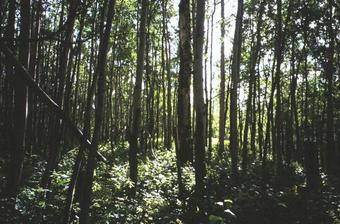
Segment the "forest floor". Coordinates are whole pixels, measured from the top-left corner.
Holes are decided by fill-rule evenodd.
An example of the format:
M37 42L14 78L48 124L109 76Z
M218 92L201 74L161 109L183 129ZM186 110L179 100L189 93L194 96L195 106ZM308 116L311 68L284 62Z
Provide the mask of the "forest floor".
M230 163L225 161L214 161L214 155L212 161L207 167L207 195L206 199L207 223L211 224L234 223L245 224L249 223L270 224L325 224L340 223L340 194L328 181L326 175L322 174L322 188L320 193L309 194L306 189L304 172L301 166L295 162L290 168L285 168L285 173L279 178L270 178L273 174L272 170L268 170L268 178L265 183L261 177L261 165L255 163L249 168L249 172L240 176L240 183L237 188L230 186ZM179 200L175 152L165 150L156 150L147 157L141 158L139 169L139 181L135 198L129 198L128 192L132 184L128 177L128 157L126 145L122 145L113 150L106 146L101 146L101 151L108 159L108 163L98 163L93 188L92 223L154 223L158 224L183 223L196 223L195 218L196 208L192 206L194 201L194 169L187 165L183 170L183 181L186 190L183 197L184 201ZM16 215L9 217L13 223L57 223L61 216L65 200L68 183L71 173L76 149L64 155L59 165L58 170L53 173L52 187L50 191L39 187L39 183L45 163L35 155L31 164L25 164L24 177L30 177L24 181L23 187L18 198ZM79 203L75 202L73 213L74 224L78 222ZM77 201L80 194L77 190L75 197ZM44 198L49 195L48 204ZM274 167L269 162L268 167Z

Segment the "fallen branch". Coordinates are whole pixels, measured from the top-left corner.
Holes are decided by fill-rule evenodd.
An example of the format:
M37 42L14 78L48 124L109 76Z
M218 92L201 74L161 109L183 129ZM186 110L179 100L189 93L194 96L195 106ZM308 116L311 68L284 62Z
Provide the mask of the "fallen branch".
M12 51L1 41L0 44L0 51L5 55L4 59L8 64L13 65L22 72L15 73L15 75L18 75L21 80L33 91L47 104L47 106L59 116L59 118L63 120L75 136L77 137L81 144L84 144L89 151L92 146L91 142L86 138L82 132L73 122L65 112L61 108L58 104L51 99L47 93L38 86L32 78L32 77L27 70L19 61L14 55ZM96 158L101 161L106 161L106 158L98 152L96 154Z

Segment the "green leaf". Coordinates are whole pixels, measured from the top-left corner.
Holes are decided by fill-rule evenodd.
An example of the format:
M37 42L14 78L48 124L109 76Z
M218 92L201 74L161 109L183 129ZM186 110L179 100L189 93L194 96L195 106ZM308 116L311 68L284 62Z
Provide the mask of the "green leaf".
M211 215L209 215L208 221L209 219L209 224L222 224L223 222L223 218L219 216Z

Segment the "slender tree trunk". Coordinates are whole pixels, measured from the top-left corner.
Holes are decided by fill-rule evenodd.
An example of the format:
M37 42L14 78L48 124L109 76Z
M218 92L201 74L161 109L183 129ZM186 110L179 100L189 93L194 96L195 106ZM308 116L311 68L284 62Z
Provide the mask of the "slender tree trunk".
M205 5L205 0L197 0L197 7L196 22L194 44L194 102L196 114L196 122L195 135L195 172L196 188L196 192L198 199L198 203L199 213L203 214L204 210L204 201L203 203L204 195L204 178L206 174L205 161L205 144L206 138L205 134L206 122L205 116L206 116L204 101L203 88L203 53L204 31Z
M225 129L225 124L226 120L225 115L225 106L226 108L225 99L225 63L224 46L225 28L224 7L224 0L221 0L221 30L221 42L220 57L221 55L220 62L220 78L221 76L220 85L220 98L219 123L219 148L218 152L220 159L224 150Z
M258 133L258 140L259 156L259 160L262 161L263 157L263 127L264 109L264 102L261 102L261 77L259 72L258 71L257 84L257 88L258 93L257 97L258 115L258 129L257 127ZM266 99L267 82L267 78L266 80L265 89L265 93L263 99Z
M6 75L5 77L4 84L6 95L5 93L4 110L5 116L4 123L5 129L9 131L4 133L5 135L5 142L6 147L5 151L11 154L12 142L15 140L11 138L14 136L13 122L14 118L13 112L14 110L14 91L13 84L14 66L6 63L5 70ZM7 40L6 43L12 52L15 52L14 42L15 32L15 14L16 6L15 1L9 1L8 8L8 13L7 24L4 36ZM10 170L7 174L7 182L12 176Z
M327 128L326 135L326 172L329 174L335 174L336 160L335 151L334 128L334 103L333 94L334 90L333 83L333 78L335 69L334 68L334 56L335 40L335 36L333 26L333 11L332 0L327 1L329 9L328 8L329 12L327 24L327 30L329 37L329 47L327 48L326 55L327 61L324 69L325 71L325 76L327 81L326 88L326 94L325 92L326 98L326 119L327 117L326 124Z
M191 52L190 17L190 0L181 0L179 6L179 31L180 39L179 37L180 45L179 52L180 62L178 86L178 104L177 108L178 126L178 139L179 153L181 164L193 160L193 155L191 143L190 138L191 140L191 129L190 124L191 120L190 115L190 93L191 73L192 57Z
M255 96L253 96L256 91L252 91L257 88L255 83L256 79L255 75L256 71L256 64L258 61L258 55L260 50L261 44L261 34L262 18L265 4L264 0L261 3L257 20L257 24L255 36L256 36L256 41L255 43L254 34L252 42L254 42L251 49L251 56L249 64L249 68L250 74L249 81L248 96L246 110L246 115L243 141L242 157L242 169L244 172L247 170L248 162L248 151L249 147L248 142L248 130L250 124L252 128L255 127L255 123L251 123L251 117L252 112L255 116L255 112L252 108L253 99L255 99ZM254 136L254 131L252 131L252 136ZM254 144L252 139L252 145Z
M70 221L70 216L76 188L77 181L78 181L81 174L81 170L83 166L84 152L86 146L81 143L81 148L78 153L74 164L72 173L70 181L68 187L66 201L64 209L62 221L64 224L68 224ZM90 133L90 120L91 114L90 109L92 105L92 100L94 92L96 82L96 78L93 78L92 83L93 83L91 86L92 64L94 48L94 41L92 38L91 43L91 49L89 75L87 96L85 109L84 122L84 127L83 132L85 137L89 139ZM77 100L78 85L79 81L79 69L78 71L75 93L75 97ZM79 61L81 56L80 49L79 50ZM95 21L92 25L92 28L94 28ZM81 48L81 46L78 47Z
M281 70L281 66L283 54L283 44L282 21L282 0L277 0L277 13L276 26L277 30L276 39L276 45L275 49L276 53L276 72L275 76L276 94L276 104L275 123L274 128L275 144L273 143L274 150L275 152L274 157L276 160L276 171L279 176L282 169L283 162L282 159L282 154L283 150L282 145L282 139L281 134L283 133L282 118L282 111L281 88L281 77L282 73Z
M288 116L287 121L287 135L286 142L287 140L286 147L286 152L287 152L286 156L287 164L290 165L292 159L292 155L295 150L293 142L294 136L293 120L294 116L293 98L295 94L294 82L295 68L295 62L296 58L295 53L295 38L293 34L292 37L292 42L291 53L292 51L290 63L291 69L290 94L289 92L290 100L290 104Z
M213 54L213 47L214 23L214 16L216 9L216 0L214 0L213 10L211 16L211 23L210 28L211 26L210 39L210 54L209 58L210 76L210 80L209 97L210 95L209 104L209 134L208 155L208 162L212 161L211 160L212 154L212 142L213 130L212 126L213 122L213 113L212 115L213 99L212 95L213 89L212 85L213 77L213 58L212 60Z
M148 7L149 1L147 0L143 0L142 3L140 22L139 35L139 42L137 56L137 64L136 77L134 89L133 93L132 114L132 121L130 129L129 144L130 144L129 153L130 178L134 185L131 191L131 196L134 197L136 193L136 187L138 174L137 163L138 141L138 137L140 133L141 111L141 90L142 80L144 68L144 56L145 48L146 28L148 11Z
M171 96L172 98L171 89L171 59L170 61L171 55L171 51L169 37L168 37L170 34L168 28L167 12L166 9L168 6L167 1L165 1L164 16L163 14L164 19L165 31L165 52L166 60L167 86L167 133L168 135L166 144L166 148L170 150L171 149L172 133L173 135L172 124L172 111Z
M269 102L267 104L267 120L265 132L265 136L264 149L262 161L262 172L263 180L266 181L267 177L267 165L266 167L267 162L267 158L270 151L274 154L273 148L271 148L271 139L273 143L274 142L273 137L273 133L272 129L273 125L273 104L274 100L275 82L274 76L275 60L273 60L273 62L271 72L271 82L272 82L271 86L271 90L269 98ZM265 98L266 100L267 90L267 84L266 85L266 91ZM268 82L269 76L266 81L266 83ZM274 161L275 157L273 156L272 156Z
M235 30L233 46L232 68L231 81L231 88L230 111L230 144L232 163L232 175L234 184L237 184L238 180L238 150L239 146L237 120L238 120L237 116L238 110L237 104L238 94L238 88L240 76L241 49L242 41L242 32L243 10L243 0L238 0L238 5Z
M98 149L100 138L100 133L104 116L105 93L106 89L105 85L106 81L106 76L105 72L106 68L107 55L109 40L115 8L115 0L109 0L109 2L107 14L107 18L103 35L101 36L98 55L97 68L98 77L97 96L96 94L97 100L95 115L95 123L92 141L92 146L89 152L88 157L84 189L84 197L81 204L80 223L85 224L90 223L89 216L89 210L91 202L92 190L93 177L95 168L95 156Z
M40 43L37 39L38 39L40 32L41 24L40 26L40 21L42 4L41 0L35 2L32 6L32 13L34 10L35 14L34 19L33 18L33 12L32 15L32 20L31 18L32 26L31 24L33 33L32 31L31 37L32 39L36 39L31 45L30 61L29 68L29 72L33 77L34 81L38 78L36 73L38 64L38 60L37 55ZM27 135L26 139L27 143L27 150L31 156L33 148L33 144L35 144L34 127L34 120L35 114L32 112L36 111L36 102L34 97L31 91L29 89L28 92L28 103L27 126Z
M167 124L166 103L166 99L165 74L166 73L165 56L166 49L165 48L165 32L164 30L163 32L161 43L161 75L162 81L161 79L162 97L162 119L163 137L163 142L165 147L167 144L168 139L166 138L168 137L167 130ZM164 29L165 31L165 26L164 24Z
M209 105L208 86L208 69L207 65L208 59L207 55L208 55L209 38L210 30L210 19L208 16L207 23L206 21L207 25L206 37L204 45L204 56L205 54L204 61L204 91L206 102L205 106L206 116L206 131L205 136L207 137L207 141L205 143L207 147L209 135L209 119L210 121L208 110L209 112Z
M9 175L7 181L7 196L10 198L15 198L19 192L20 183L21 179L23 166L25 151L25 138L26 130L27 108L27 87L24 83L17 74L13 79L14 89L14 115L12 143L12 148L10 154ZM28 68L29 62L29 49L30 27L30 7L31 5L30 0L20 0L20 16L21 20L20 25L20 33L19 40L20 38L19 53L19 59L22 64L26 68ZM16 68L15 73L22 73L21 69Z
M76 12L78 5L78 0L71 0L69 3L69 12L67 20L67 25L65 29L65 35L63 40L61 44L61 51L59 64L57 78L58 76L58 86L56 94L56 103L63 109L63 102L65 81L67 73L67 69L69 65L69 56L71 47L71 43L74 25L76 16ZM51 122L51 133L50 150L47 163L41 182L41 186L44 188L48 188L50 183L50 176L57 164L58 159L60 151L60 145L62 134L61 132L63 125L59 118L53 116Z

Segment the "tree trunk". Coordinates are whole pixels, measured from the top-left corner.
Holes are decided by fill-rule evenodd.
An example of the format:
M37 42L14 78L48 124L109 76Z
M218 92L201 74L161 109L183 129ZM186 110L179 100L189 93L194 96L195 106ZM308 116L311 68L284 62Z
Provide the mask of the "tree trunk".
M106 88L105 86L106 82L106 76L105 72L106 68L107 54L112 23L113 18L114 14L115 0L109 0L109 2L107 14L107 18L103 35L101 36L98 55L97 68L98 77L97 94L97 101L95 113L95 123L92 141L92 146L89 151L87 165L86 170L86 174L84 188L84 197L81 204L80 223L82 224L93 223L89 219L89 210L91 202L93 177L95 166L95 157L97 152L100 139L100 133L102 126L104 115L105 94Z
M172 133L173 135L172 124L172 113L171 96L172 98L171 89L171 63L170 59L171 55L171 49L168 35L170 35L168 28L167 12L166 9L168 6L167 1L165 1L163 13L165 29L165 40L164 38L165 44L165 57L166 61L167 87L167 136L166 147L169 151L171 149Z
M319 191L321 183L321 179L319 171L319 165L318 152L315 143L308 141L307 140L304 144L304 166L306 174L307 189L314 193Z
M178 104L177 108L178 124L179 152L181 164L188 162L193 160L193 155L191 143L190 138L191 140L190 124L191 120L190 115L190 91L191 73L192 57L191 53L190 16L190 0L181 0L179 7L179 31L180 39L179 37L180 45L179 52L180 62L178 86Z
M20 79L18 74L13 78L14 90L14 115L12 143L12 148L10 154L9 175L7 181L7 194L9 198L15 198L19 192L19 188L20 184L23 166L25 151L25 138L26 130L27 108L27 87L21 79ZM30 27L30 7L31 5L30 0L20 0L20 16L21 20L20 25L19 59L22 64L25 68L28 68L29 62L29 49ZM22 73L23 72L17 65L14 73Z
M5 146L3 150L7 153L9 152L11 155L12 142L15 140L11 138L14 136L13 122L14 118L13 112L14 106L13 100L14 95L13 82L14 68L13 64L5 64L5 73L4 88L6 93L4 97L4 113L5 117L4 122L4 128ZM14 42L15 30L15 14L16 6L15 1L9 1L8 8L8 12L7 25L5 31L4 37L7 39L6 44L11 51L15 52ZM12 178L11 172L9 172L6 177L8 182L8 179Z
M210 77L209 96L210 96L209 101L209 134L208 155L208 162L212 161L211 160L212 154L212 146L213 128L212 126L213 122L213 115L212 111L213 103L213 99L212 94L213 90L212 86L213 74L213 58L212 60L213 54L213 48L214 22L214 16L216 9L216 0L214 0L213 10L211 16L211 23L210 28L211 26L210 39L210 50L209 63Z
M76 12L78 5L78 0L71 0L69 3L69 11L67 21L67 25L65 29L64 39L61 44L61 51L59 64L57 76L58 80L58 86L56 94L56 103L63 109L63 102L65 81L66 77L67 69L69 65L69 56L71 47L71 43L74 25L76 16ZM57 165L57 163L60 151L60 144L62 135L61 131L63 126L62 122L57 116L53 116L51 122L51 131L50 149L47 164L41 180L41 186L44 188L48 188L50 184L50 176Z
M253 129L256 125L255 122L251 122L251 116L252 112L255 116L255 112L252 108L253 99L255 99L255 96L253 96L256 91L252 91L257 88L255 83L256 79L255 75L256 71L256 64L258 61L258 55L260 50L261 44L261 29L263 18L262 19L265 3L263 0L260 5L260 9L257 20L257 24L255 36L256 36L256 43L252 44L251 53L251 57L249 63L249 81L248 96L246 110L246 115L243 141L242 158L242 169L244 173L247 169L248 163L248 153L249 149L248 140L248 129L250 124ZM254 137L254 132L252 128L252 131ZM254 43L254 34L253 36L253 41Z
M224 46L225 28L224 7L224 0L221 0L221 30L221 42L220 57L221 55L220 62L220 74L221 78L220 83L220 102L219 107L220 105L219 116L219 147L218 154L221 159L222 154L224 151L225 128L225 124L226 120L225 115L225 110L226 106L225 101L225 63Z
M78 179L81 174L81 172L83 165L84 153L85 145L81 144L81 148L78 153L74 164L70 181L68 187L67 194L63 216L62 222L65 224L68 224L70 220L70 216L75 192L76 186ZM83 131L86 138L89 138L90 133L90 117L92 102L95 84L96 80L95 76L92 81L92 85L91 86L92 64L90 60L90 68L87 92L87 97L84 115L84 127ZM94 45L94 41L92 38L91 43L91 52L91 61L93 57ZM77 99L77 92L79 80L79 71L78 72L76 85L75 96ZM79 52L79 61L80 59L80 50ZM94 21L92 28L94 27ZM81 40L81 34L79 37Z
M281 134L283 133L282 122L282 118L281 85L281 67L283 50L283 46L282 41L283 43L282 24L282 0L277 0L277 12L276 29L277 27L276 44L275 48L276 54L276 72L275 76L276 94L276 107L274 131L275 140L275 144L273 143L275 153L274 157L276 160L276 171L278 175L282 169L282 150L283 152L282 145L282 141Z
M143 0L142 3L140 22L139 35L139 43L137 55L137 64L136 77L134 89L133 93L132 112L132 121L130 129L129 144L129 160L130 172L129 176L134 185L131 190L131 196L134 197L136 193L136 188L138 173L137 155L138 149L138 137L140 134L141 110L141 94L142 80L144 68L144 65L146 29L148 10L148 6L149 0Z
M329 174L335 174L336 162L335 150L334 129L334 103L333 94L334 90L333 83L333 74L335 70L334 67L334 57L335 39L335 35L333 27L333 18L332 20L333 15L332 10L333 12L332 0L328 0L329 13L327 23L327 30L329 37L329 47L327 48L326 55L327 61L324 69L325 71L325 76L327 81L326 88L326 94L325 92L326 98L326 119L327 117L326 124L327 128L326 135L326 172Z
M238 109L237 105L238 93L238 88L240 76L241 49L242 41L242 32L243 10L243 0L238 0L238 7L237 11L235 31L234 35L233 50L232 64L231 85L230 112L230 144L232 163L232 176L234 184L237 184L238 180L238 151L239 145L238 136L237 117Z
M197 0L196 27L195 26L194 51L194 102L196 115L195 138L195 172L196 188L196 192L198 199L198 203L199 213L203 215L204 209L203 210L204 201L203 203L204 195L204 178L206 174L205 161L205 144L206 138L205 134L206 122L205 116L206 116L203 91L203 53L204 31L205 5L205 0Z

